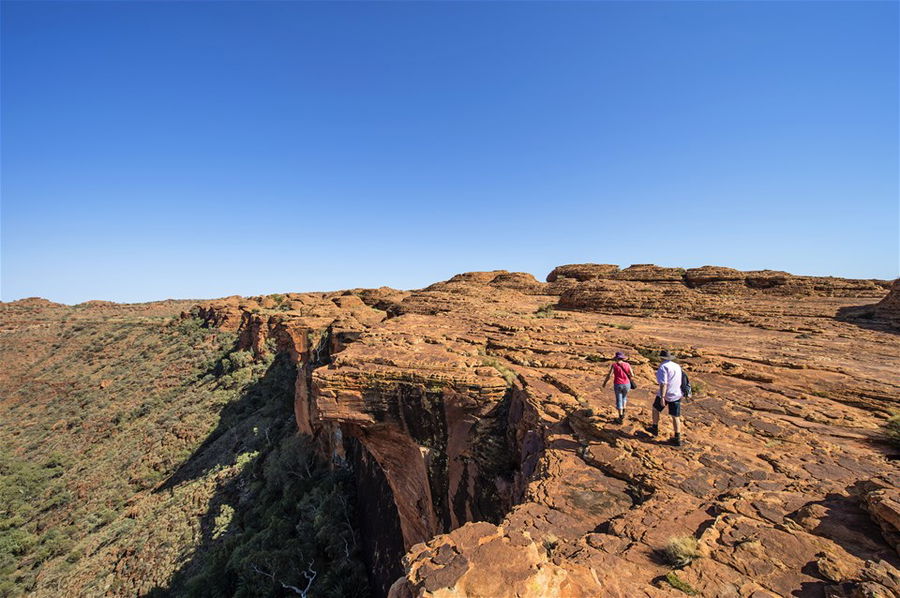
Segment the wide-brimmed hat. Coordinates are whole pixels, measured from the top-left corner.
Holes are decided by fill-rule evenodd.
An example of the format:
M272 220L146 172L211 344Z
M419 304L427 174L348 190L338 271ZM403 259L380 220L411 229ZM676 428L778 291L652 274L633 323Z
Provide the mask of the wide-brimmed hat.
M660 353L660 357L664 359L672 359L673 355L670 351L666 350L662 350Z
M626 359L626 357L624 353L620 351L617 351L615 354L614 358L617 359L622 359L622 360Z

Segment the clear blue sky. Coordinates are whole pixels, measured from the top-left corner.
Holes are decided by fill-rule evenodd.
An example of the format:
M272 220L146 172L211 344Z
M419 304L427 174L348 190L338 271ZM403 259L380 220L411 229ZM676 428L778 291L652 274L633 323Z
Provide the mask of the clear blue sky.
M532 272L541 279L557 264L580 262L781 269L801 274L894 278L900 268L898 170L898 2L447 3L133 2L4 2L2 6L2 300L36 295L71 304L92 298L131 301L379 286L416 288L463 271L505 268Z

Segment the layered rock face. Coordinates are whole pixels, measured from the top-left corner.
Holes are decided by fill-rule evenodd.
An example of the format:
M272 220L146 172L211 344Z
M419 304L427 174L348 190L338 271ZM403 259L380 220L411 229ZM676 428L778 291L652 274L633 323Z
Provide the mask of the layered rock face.
M886 282L796 277L778 272L745 272L709 267L686 270L645 265L626 268L591 264L558 267L543 284L526 274L501 271L462 274L419 291L365 290L252 299L229 299L201 307L209 326L237 326L246 348L288 352L299 366L294 408L300 432L311 435L336 465L354 470L360 523L374 589L395 598L417 596L679 596L687 588L704 596L847 596L897 593L896 450L882 440L881 424L900 403L900 346L894 333L836 319L839 309L886 298ZM666 445L670 425L665 416L660 439L647 434L654 384L655 352L664 347L675 351L699 392L684 405L686 447ZM612 390L602 386L613 352L628 353L639 387L630 393L627 422L615 425ZM671 539L693 536L698 547L675 572L661 555Z
M888 281L869 279L847 279L832 277L796 276L786 272L769 270L753 271L744 271L718 266L706 266L690 269L662 267L650 264L638 264L622 269L615 265L603 264L573 264L555 268L547 277L547 283L557 283L566 279L576 282L583 282L599 280L616 280L652 283L680 283L689 288L712 294L747 294L752 291L769 291L775 294L786 295L842 297L881 297L890 285Z
M731 321L767 328L782 326L794 317L833 317L836 309L845 304L845 299L879 299L885 296L885 289L891 284L887 281L798 276L778 271L743 271L713 266L689 269L667 268L650 265L636 265L620 270L616 266L585 264L558 267L547 277L549 285L560 289L559 306L563 308L642 316L688 318L715 321ZM800 302L789 298L804 298Z
M876 306L876 314L889 321L895 328L900 329L900 279L894 281L890 291Z

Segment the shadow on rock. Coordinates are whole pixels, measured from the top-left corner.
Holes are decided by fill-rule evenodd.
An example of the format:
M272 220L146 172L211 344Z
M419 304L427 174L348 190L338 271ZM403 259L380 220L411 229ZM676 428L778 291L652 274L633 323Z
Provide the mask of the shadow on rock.
M852 324L865 329L894 334L900 335L900 328L893 325L887 320L879 316L877 309L878 304L870 304L868 305L843 307L839 308L836 315L836 319Z
M830 493L822 500L808 503L788 516L808 532L830 539L849 553L863 560L884 560L895 566L900 566L900 561L897 554L884 540L880 529L863 508L859 498L854 495L854 488L850 487L847 494Z
M799 588L791 592L791 596L798 598L818 598L826 596L825 590L827 586L832 585L830 582L823 580L824 581L802 582ZM809 561L800 571L810 577L821 578L815 561Z

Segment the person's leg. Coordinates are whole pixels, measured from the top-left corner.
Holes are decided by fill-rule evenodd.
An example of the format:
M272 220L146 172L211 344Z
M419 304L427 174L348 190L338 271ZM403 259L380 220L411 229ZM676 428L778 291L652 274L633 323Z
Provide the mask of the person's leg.
M651 434L657 435L659 430L659 426L660 414L662 410L662 400L657 396L651 409L652 415L652 424L650 430Z
M619 423L623 422L625 408L627 397L627 385L615 385L616 403L619 419Z
M674 434L673 439L673 443L677 446L682 446L682 429L681 406L681 401L677 401L669 405L669 412L672 417Z

